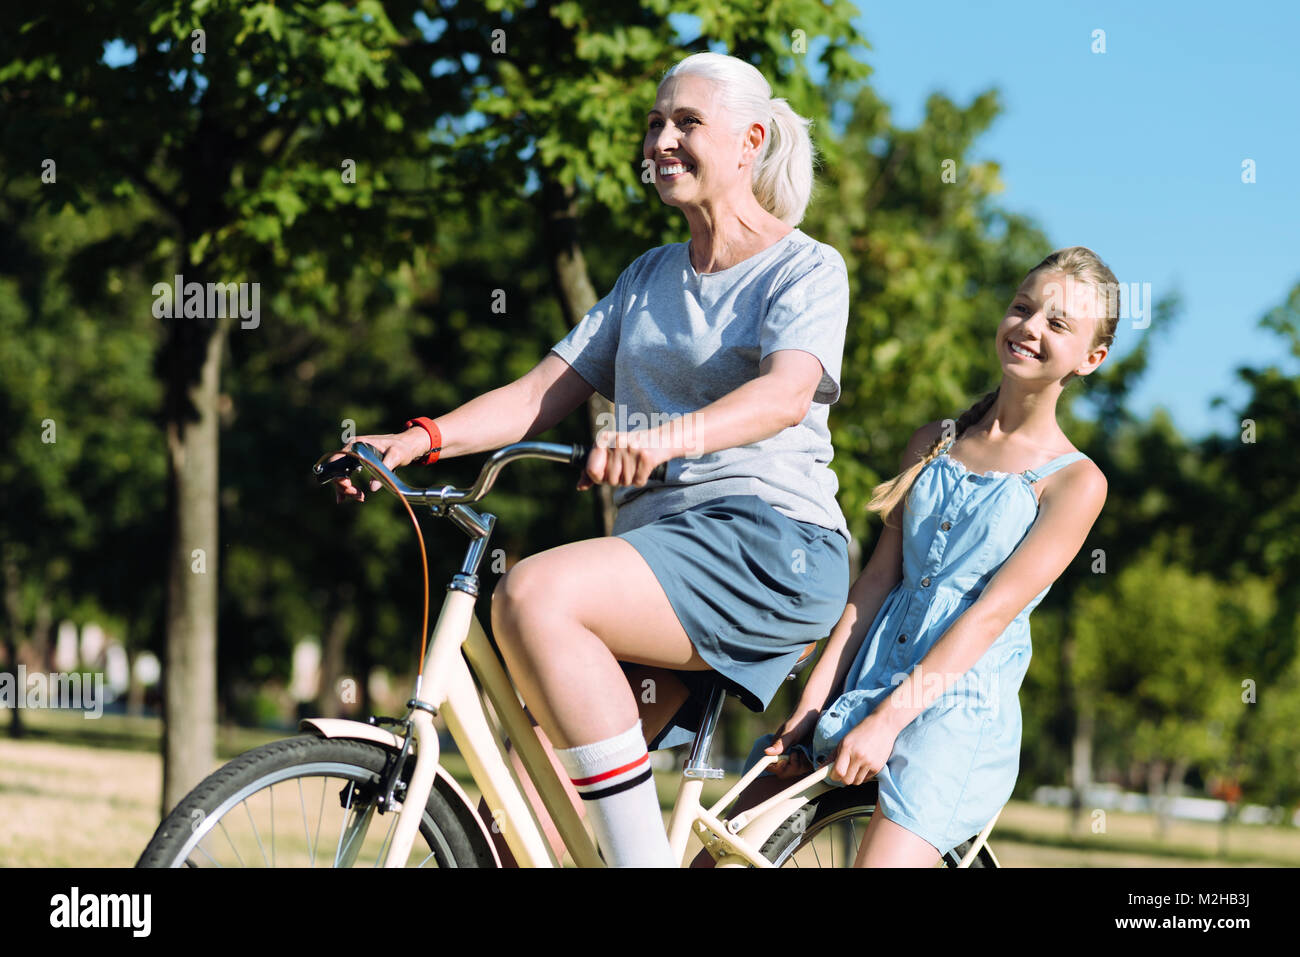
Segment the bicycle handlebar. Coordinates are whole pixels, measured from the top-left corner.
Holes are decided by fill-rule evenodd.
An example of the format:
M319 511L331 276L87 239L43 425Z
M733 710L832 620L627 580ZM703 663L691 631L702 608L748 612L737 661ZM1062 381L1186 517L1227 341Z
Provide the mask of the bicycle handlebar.
M450 505L476 503L491 490L500 471L511 462L526 458L538 458L563 462L580 467L584 467L591 447L580 443L572 445L542 442L518 442L492 452L484 464L476 481L470 488L441 487L437 489L412 487L405 483L383 464L381 454L367 443L356 443L339 460L327 461L328 452L315 463L313 470L321 486L363 468L369 468L392 485L405 500L429 505L438 511ZM660 482L666 477L667 463L663 463L651 472L650 478Z

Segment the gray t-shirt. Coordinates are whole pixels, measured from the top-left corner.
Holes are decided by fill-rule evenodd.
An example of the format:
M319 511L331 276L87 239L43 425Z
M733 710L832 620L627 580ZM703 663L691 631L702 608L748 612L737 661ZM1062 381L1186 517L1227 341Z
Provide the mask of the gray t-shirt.
M791 518L831 529L852 540L835 497L839 484L829 464L834 454L827 422L829 405L840 398L839 380L848 313L847 267L837 251L795 229L770 247L726 270L700 275L690 262L687 242L658 247L643 254L620 275L613 289L552 349L616 407L612 427L620 432L651 428L682 414L681 427L689 426L689 416L758 376L760 361L774 351L792 349L810 353L820 361L824 372L810 408L801 422L759 442L669 462L665 481L614 489L617 512L615 534L724 495L755 494Z

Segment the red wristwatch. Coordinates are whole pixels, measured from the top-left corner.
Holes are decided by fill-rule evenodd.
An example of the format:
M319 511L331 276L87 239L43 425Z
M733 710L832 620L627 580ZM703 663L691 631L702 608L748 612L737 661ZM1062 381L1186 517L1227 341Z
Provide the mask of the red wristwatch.
M440 430L432 420L426 417L418 417L407 421L405 426L409 429L414 426L422 427L428 433L430 440L430 449L424 458L414 464L431 465L437 461L441 448L441 439Z

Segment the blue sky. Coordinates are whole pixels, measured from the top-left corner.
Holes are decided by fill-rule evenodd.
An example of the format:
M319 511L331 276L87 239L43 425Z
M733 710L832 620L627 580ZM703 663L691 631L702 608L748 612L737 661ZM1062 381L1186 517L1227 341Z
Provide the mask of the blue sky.
M1133 402L1140 414L1162 405L1186 435L1238 431L1229 409L1211 409L1210 398L1221 394L1237 405L1246 395L1233 376L1237 366L1275 363L1294 369L1279 338L1256 327L1259 316L1282 301L1300 278L1300 3L1055 3L856 0L859 28L871 45L872 85L892 108L895 123L909 127L920 121L927 95L940 90L963 104L991 85L999 89L1005 110L972 152L1000 164L1005 190L1000 205L1033 217L1055 246L1087 244L1108 261L1122 283L1149 282L1154 298L1176 291L1183 301L1179 317L1167 330L1120 325L1117 356L1142 336L1155 335L1150 369ZM1093 30L1105 30L1106 53L1092 53ZM1254 159L1256 183L1242 183L1243 160Z

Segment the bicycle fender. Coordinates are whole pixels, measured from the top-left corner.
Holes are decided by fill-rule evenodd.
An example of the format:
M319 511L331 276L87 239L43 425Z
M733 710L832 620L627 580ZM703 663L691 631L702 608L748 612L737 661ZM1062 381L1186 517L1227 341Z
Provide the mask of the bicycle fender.
M367 723L349 719L329 718L311 718L300 720L299 730L311 732L325 738L351 739L371 742L396 751L400 751L404 741L403 737L385 729ZM441 785L444 797L451 801L453 797L462 804L467 813L460 817L475 822L486 846L491 852L497 867L501 866L499 855L486 827L466 793L456 780L439 764L436 769L436 785Z
M745 825L739 832L739 836L750 842L755 848L761 848L777 829L782 824L796 811L814 798L832 789L834 786L822 781L810 787L805 793L788 798L776 805Z

